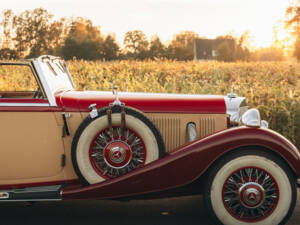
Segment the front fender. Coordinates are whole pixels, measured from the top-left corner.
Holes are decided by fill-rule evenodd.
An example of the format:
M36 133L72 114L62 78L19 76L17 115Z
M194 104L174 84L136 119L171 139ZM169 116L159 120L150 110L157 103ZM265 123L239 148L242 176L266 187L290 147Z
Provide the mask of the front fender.
M96 184L82 187L66 187L62 192L62 199L96 199L115 198L161 191L182 186L192 182L203 174L212 164L216 160L223 155L235 149L248 146L258 146L266 148L281 156L289 165L298 177L300 176L300 155L296 147L285 138L279 134L271 130L263 128L238 127L225 130L195 141L177 149L172 153L163 158L125 175Z

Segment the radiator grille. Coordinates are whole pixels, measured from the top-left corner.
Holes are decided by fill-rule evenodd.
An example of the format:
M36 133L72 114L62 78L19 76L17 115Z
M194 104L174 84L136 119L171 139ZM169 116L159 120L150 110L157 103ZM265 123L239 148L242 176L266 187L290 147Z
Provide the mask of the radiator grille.
M171 152L175 149L185 144L188 140L186 133L186 127L189 122L192 122L196 124L197 134L197 139L211 134L217 131L225 128L226 124L225 115L218 115L184 114L158 114L152 113L147 115L154 123L160 131L163 137L167 152Z
M204 117L200 119L199 124L199 128L201 128L197 130L199 130L199 137L203 137L213 133L216 131L216 120L214 118L210 117Z
M166 151L169 152L177 147L179 147L181 144L181 134L180 136L181 130L181 126L180 119L178 118L156 117L158 118L152 118L153 121L160 131L163 137L166 147Z

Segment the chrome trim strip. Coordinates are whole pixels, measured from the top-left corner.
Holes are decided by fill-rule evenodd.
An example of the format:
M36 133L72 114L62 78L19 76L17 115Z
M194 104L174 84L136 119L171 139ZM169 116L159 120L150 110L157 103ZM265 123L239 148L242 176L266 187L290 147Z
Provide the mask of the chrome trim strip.
M6 106L11 107L49 107L49 104L47 103L0 103L0 108L1 106L4 107Z
M10 190L10 192L17 193L27 193L42 192L57 191L61 189L62 185L52 185L48 186L44 186L32 187L27 187L23 189L16 189Z
M0 194L3 193L7 193L8 197L4 198L0 198L0 202L8 202L12 201L15 202L34 201L58 201L62 200L62 185L50 185L50 186L30 187L29 187L22 189L14 189L0 190ZM60 196L56 196L53 198L49 197L43 198L39 196L37 196L41 198L32 198L32 199L25 195L29 195L37 193L38 194L49 193L47 192L54 193L55 193ZM24 196L24 198L20 198L20 194Z
M51 91L45 78L45 76L41 68L37 59L34 59L33 62L32 62L36 70L42 84L47 96L47 98L50 104L50 106L57 106L55 98Z
M0 192L0 200L3 199L9 199L9 193L7 192Z

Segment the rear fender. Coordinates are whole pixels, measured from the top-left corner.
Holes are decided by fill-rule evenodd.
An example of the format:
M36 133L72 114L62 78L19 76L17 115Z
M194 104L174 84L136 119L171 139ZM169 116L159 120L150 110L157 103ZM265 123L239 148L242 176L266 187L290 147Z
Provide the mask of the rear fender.
M82 187L78 187L67 186L62 192L62 199L95 199L116 198L161 191L182 186L190 183L198 178L221 156L235 149L250 146L259 146L268 149L281 156L295 173L299 178L300 172L300 155L296 147L285 138L279 134L271 130L263 128L238 127L225 130L195 141L177 149L177 150L161 159L149 164L142 168L133 171L127 174L114 179L107 180L100 183Z

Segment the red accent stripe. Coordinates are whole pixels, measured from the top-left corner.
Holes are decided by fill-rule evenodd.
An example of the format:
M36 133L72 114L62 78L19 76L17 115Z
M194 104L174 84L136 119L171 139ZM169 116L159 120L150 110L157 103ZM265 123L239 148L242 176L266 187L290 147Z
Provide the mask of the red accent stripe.
M62 108L58 107L42 106L37 106L39 105L35 106L0 106L0 112L58 112L62 111ZM0 103L6 103L10 104L14 103L19 104L48 104L48 100L42 99L18 99L14 98L10 99L1 99L0 97Z
M43 107L23 106L0 106L0 112L61 112L62 110L62 108L52 107L46 107L48 106Z
M0 189L11 189L24 188L31 187L48 186L55 185L66 184L73 185L80 184L80 181L78 179L74 179L72 180L64 180L58 181L44 182L28 183L14 184L10 184L0 185Z
M48 102L48 100L42 99L27 99L11 98L0 98L0 103L21 103L19 104L26 103L33 103L31 104L42 103L47 104Z

